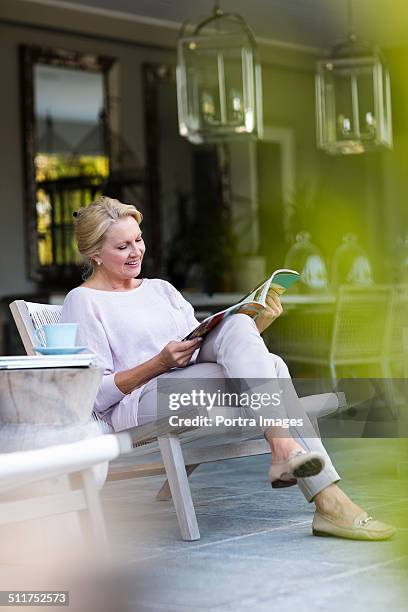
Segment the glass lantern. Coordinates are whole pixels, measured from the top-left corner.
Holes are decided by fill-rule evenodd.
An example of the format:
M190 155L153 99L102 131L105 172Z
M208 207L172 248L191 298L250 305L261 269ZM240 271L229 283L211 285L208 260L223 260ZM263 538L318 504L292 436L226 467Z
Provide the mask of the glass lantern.
M366 44L357 43L354 35L350 35L348 41L335 47L332 58L317 62L316 85L316 112L317 146L331 154L354 154L376 149L381 146L392 148L391 98L389 73L381 54Z
M333 256L332 273L332 282L334 289L343 284L350 284L360 286L369 286L374 284L372 265L368 256L359 243L356 235L349 233L343 237L341 245L337 248Z
M285 268L296 270L301 274L300 282L296 287L302 292L323 292L328 290L328 278L326 264L317 246L311 242L309 232L303 231L296 235L296 241L289 250L285 259Z
M188 24L183 26L178 40L177 93L180 135L195 143L248 140L255 140L261 136L262 128L262 106L261 69L257 56L257 47L252 32L242 17L231 13L224 13L217 7L211 16L200 23L188 34Z

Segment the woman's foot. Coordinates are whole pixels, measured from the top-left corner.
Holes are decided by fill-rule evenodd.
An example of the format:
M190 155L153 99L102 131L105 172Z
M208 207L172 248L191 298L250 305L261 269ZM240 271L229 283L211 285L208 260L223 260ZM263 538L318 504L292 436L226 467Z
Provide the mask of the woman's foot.
M364 512L362 508L352 502L348 496L336 485L332 484L327 487L317 494L313 500L316 506L316 510L319 514L327 517L337 522L342 525L347 526L351 525L357 516Z
M330 536L361 540L384 540L389 538L395 533L396 529L392 526L381 522L374 519L370 516L360 507L352 502L344 492L337 485L332 484L315 496L314 501L316 505L316 512L312 524L313 535L322 536Z
M279 427L271 427L266 431L265 436L271 448L272 456L272 465L276 463L281 463L287 460L290 454L295 451L304 451L304 448L297 443L293 438L287 436L287 431Z
M289 455L285 461L277 462L274 461L269 468L269 479L273 488L284 486L282 483L289 482L286 486L291 486L293 479L309 477L319 474L325 465L323 456L316 452L309 452L302 449L300 450L294 449Z
M272 461L269 471L269 478L272 488L280 488L292 486L297 484L297 478L312 476L317 474L324 468L324 459L320 454L308 452L290 437L284 437L283 434L287 435L287 431L280 428L271 428L264 434L271 447L272 455Z
M272 454L272 462L269 471L269 479L273 488L280 488L295 485L298 478L316 475L324 468L324 459L317 453L309 453L292 438L282 437L282 431L276 431L276 427L272 433L269 429L265 436L270 443Z

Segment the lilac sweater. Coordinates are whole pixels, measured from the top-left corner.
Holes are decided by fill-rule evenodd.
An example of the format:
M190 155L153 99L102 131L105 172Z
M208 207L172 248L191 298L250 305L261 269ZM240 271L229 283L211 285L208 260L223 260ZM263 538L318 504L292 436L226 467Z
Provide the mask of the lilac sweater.
M68 293L64 301L61 322L75 322L79 324L77 344L86 346L97 355L97 362L104 370L104 376L95 401L95 410L105 415L109 414L124 396L114 382L114 373L134 367L150 359L161 351L166 344L172 340L180 340L198 325L193 308L169 282L158 279L143 279L142 285L132 290L121 292L98 290L80 286ZM132 396L138 401L143 386L133 391Z

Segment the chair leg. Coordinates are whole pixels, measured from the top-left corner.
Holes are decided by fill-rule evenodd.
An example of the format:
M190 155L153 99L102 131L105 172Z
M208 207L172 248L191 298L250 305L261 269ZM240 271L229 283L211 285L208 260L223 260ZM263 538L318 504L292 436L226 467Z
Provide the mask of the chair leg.
M168 480L166 480L158 492L156 496L156 501L167 501L171 499L171 493ZM197 464L193 464L185 466L187 477L200 465L198 462Z
M392 373L389 361L385 358L380 365L381 369L381 373L383 377L384 383L384 390L385 398L389 406L388 406L392 416L394 419L398 419L399 414L398 405L397 394L395 388L395 384L392 377Z
M87 502L87 516L83 515L82 527L85 531L85 538L87 535L92 537L93 550L97 552L101 559L108 559L110 554L105 522L101 502L92 468L81 471L81 477L83 489Z
M330 358L329 365L330 374L331 378L331 381L334 386L337 384L337 375L336 366L334 360L335 359Z
M192 541L200 539L200 535L193 503L189 484L179 438L173 434L166 434L168 435L158 437L158 441L169 484L170 489L183 541Z

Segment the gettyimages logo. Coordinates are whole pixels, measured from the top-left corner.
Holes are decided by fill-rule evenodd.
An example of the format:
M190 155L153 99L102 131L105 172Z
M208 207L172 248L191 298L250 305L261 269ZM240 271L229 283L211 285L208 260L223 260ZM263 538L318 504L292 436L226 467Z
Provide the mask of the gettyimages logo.
M281 436L286 436L289 428L291 435L306 437L339 438L365 438L408 437L408 414L405 408L408 397L408 379L343 378L334 382L329 379L220 379L184 379L168 377L157 384L158 419L165 418L176 432L184 428L207 427L220 432L228 428L265 428L274 426L282 430Z
M286 430L291 427L303 427L303 420L301 416L287 413L282 404L285 391L277 380L219 379L193 380L173 379L171 386L167 377L161 389L158 382L159 410L160 416L167 416L169 423L172 427L206 427L222 429L227 428L258 428L278 427Z
M169 410L177 410L183 407L187 407L191 406L204 408L209 411L216 406L228 407L245 406L257 410L264 406L279 406L281 403L281 397L283 390L270 394L266 392L262 393L234 392L223 392L219 389L215 392L208 392L203 389L193 389L189 392L177 393L170 393L169 398Z

